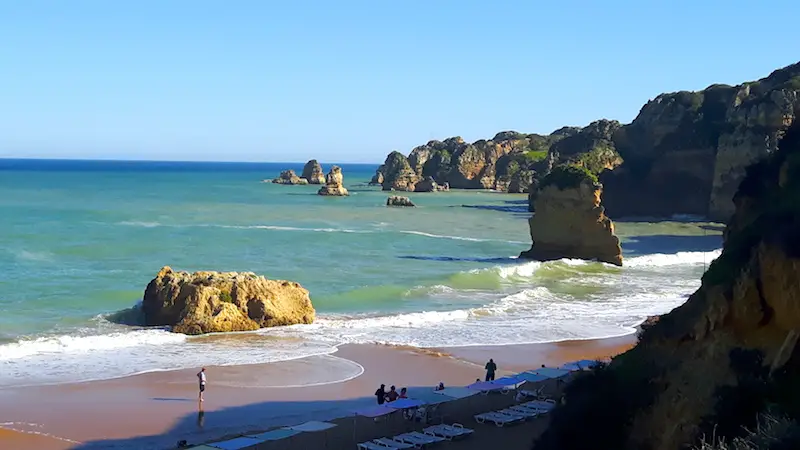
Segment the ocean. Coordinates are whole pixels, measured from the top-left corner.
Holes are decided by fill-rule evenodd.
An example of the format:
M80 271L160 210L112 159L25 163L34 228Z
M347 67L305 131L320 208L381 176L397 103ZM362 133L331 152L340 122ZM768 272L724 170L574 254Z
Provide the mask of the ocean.
M300 173L303 163L190 163L29 160L0 160L0 388L114 378L138 373L213 365L251 364L307 358L309 369L293 377L296 385L333 383L359 375L361 367L330 355L343 343L380 343L425 347L482 346L610 337L630 334L647 316L664 313L681 304L698 287L705 268L719 253L721 226L686 217L665 221L633 219L615 223L625 252L625 267L573 260L538 262L516 260L516 255L530 246L525 196L482 191L409 194L418 208L386 208L386 193L367 185L377 166L341 164L350 197L336 198L316 196L317 186L286 186L260 182L291 168ZM148 283L165 264L177 270L253 271L271 278L297 281L309 290L318 315L316 323L238 333L190 337L136 325L136 307Z

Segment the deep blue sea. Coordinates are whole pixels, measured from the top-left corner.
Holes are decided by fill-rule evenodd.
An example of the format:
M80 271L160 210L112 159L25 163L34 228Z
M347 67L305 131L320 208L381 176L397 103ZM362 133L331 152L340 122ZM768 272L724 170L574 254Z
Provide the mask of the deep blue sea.
M697 221L617 222L626 255L625 268L572 260L543 263L516 260L516 255L530 245L526 196L483 191L409 194L418 208L386 208L386 193L367 185L377 166L341 164L350 197L336 198L316 196L317 186L285 186L262 182L290 168L300 173L303 163L220 163L0 160L0 387L118 377L144 371L165 370L204 365L259 363L328 354L339 344L376 342L427 347L510 344L612 336L630 333L646 316L670 311L696 289L705 266L719 253L719 227ZM251 271L273 278L297 281L309 289L319 317L315 324L262 330L258 332L195 337L118 323L141 299L145 286L165 264L179 270ZM331 377L348 377L351 366L330 368Z

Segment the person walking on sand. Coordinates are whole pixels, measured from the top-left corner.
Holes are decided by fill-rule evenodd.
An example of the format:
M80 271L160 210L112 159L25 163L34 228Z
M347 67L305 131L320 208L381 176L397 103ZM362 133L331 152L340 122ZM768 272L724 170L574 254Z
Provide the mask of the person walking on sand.
M204 390L205 392L206 380L205 367L203 367L200 372L197 373L197 375L199 383L199 401L202 402L204 401L203 396Z
M494 359L490 359L485 366L486 371L486 375L485 380L486 382L495 380L495 374L497 367L493 360Z
M385 388L385 384L381 384L379 389L377 389L374 395L376 396L377 402L378 405L382 405L385 403L387 392L386 394Z

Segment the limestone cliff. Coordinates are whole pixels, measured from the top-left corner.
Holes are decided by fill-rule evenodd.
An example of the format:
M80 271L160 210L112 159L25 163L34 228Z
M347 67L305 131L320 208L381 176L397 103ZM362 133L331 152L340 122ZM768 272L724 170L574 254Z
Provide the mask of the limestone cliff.
M176 272L165 265L148 285L145 291L142 305L146 326L172 326L172 331L191 335L216 332L247 331L267 327L314 322L315 312L307 290L297 283L283 280L270 280L249 272Z
M725 221L734 212L732 197L744 174L745 167L757 159L775 150L777 142L785 129L793 122L800 107L800 62L774 72L764 79L735 86L713 85L703 91L662 94L646 104L632 123L622 127L613 135L617 150L625 161L618 169L604 173L601 178L606 190L606 205L611 216L695 214Z
M588 170L582 167L566 165L554 168L541 182L535 202L535 213L529 220L530 233L532 241L531 249L522 253L519 257L541 260L551 260L570 258L600 261L622 266L622 258L619 240L614 234L613 222L605 216L601 201L602 187Z
M302 173L301 178L307 180L309 184L325 184L325 175L321 166L316 159L312 159L307 162L304 167Z
M552 425L535 446L537 450L588 448L671 450L695 446L702 435L730 438L743 432L743 427L754 427L756 415L769 407L771 412L797 420L800 415L800 348L797 344L800 327L800 149L800 122L794 122L779 145L779 149L748 168L732 200L735 210L725 230L723 251L702 277L702 285L686 302L644 330L636 347L613 360L609 367L576 380L567 391L568 404L554 412ZM577 422L594 424L581 437L573 432ZM784 445L768 448L798 448ZM614 404L611 410L602 406Z
M325 185L320 188L318 192L319 195L328 196L348 196L349 194L348 190L343 185L343 176L341 168L339 166L333 165L326 177Z
M278 184L295 185L303 185L308 184L308 180L297 176L294 170L285 170L280 173L279 177L272 180L272 183Z

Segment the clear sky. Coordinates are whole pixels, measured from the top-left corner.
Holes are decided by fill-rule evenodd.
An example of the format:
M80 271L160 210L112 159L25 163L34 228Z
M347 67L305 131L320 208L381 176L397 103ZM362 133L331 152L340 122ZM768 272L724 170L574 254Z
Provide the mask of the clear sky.
M0 157L271 161L295 161L380 162L393 148L406 152L430 139L461 135L468 141L490 137L500 130L547 133L564 125L584 125L603 116L629 123L646 101L665 91L701 89L716 82L733 84L759 78L800 59L796 38L800 4L797 0L592 1L412 0L225 1L191 0L0 0Z

